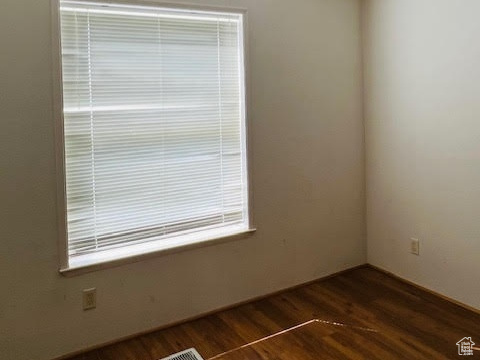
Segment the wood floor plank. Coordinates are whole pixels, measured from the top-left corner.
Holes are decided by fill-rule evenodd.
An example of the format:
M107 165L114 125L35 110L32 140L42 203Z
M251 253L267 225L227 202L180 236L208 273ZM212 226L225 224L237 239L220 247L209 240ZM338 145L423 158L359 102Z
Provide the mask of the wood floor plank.
M92 351L70 358L69 360L100 360L97 350Z
M108 346L98 350L99 358L103 360L154 360L145 348L140 338L136 338L134 339L125 341L115 344Z
M475 313L367 266L263 299L179 325L105 347L68 360L155 360L194 346L205 359L226 360L341 360L346 359L359 360L392 359L435 360L458 359L456 342L468 335L480 345L480 314ZM277 336L268 337L284 330L307 322L309 326L301 326ZM480 359L480 352L476 351L470 359ZM253 345L234 350L253 342ZM321 321L310 323L313 318ZM269 337L266 341L257 341Z

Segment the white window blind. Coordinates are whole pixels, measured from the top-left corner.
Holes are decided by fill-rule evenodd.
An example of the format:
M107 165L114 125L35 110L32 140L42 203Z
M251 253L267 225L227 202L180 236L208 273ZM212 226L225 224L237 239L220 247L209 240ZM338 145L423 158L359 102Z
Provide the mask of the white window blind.
M228 232L248 228L248 205L247 192L242 14L231 13L191 11L151 7L94 3L63 0L60 4L67 219L69 257L154 241L165 241L183 234L221 228Z

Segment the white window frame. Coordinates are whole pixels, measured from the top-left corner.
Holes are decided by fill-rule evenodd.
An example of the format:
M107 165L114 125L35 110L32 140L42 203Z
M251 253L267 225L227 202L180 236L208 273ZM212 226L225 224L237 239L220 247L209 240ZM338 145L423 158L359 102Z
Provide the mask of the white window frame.
M253 212L252 177L251 160L252 156L249 125L248 57L248 27L247 10L243 8L231 7L219 7L202 5L178 4L166 3L162 1L122 0L100 0L107 3L153 6L165 8L198 11L223 12L241 14L243 18L243 29L244 95L245 101L244 130L246 157L248 212L249 229L226 235L213 233L208 237L199 237L194 234L186 236L178 236L178 240L167 246L160 241L154 241L147 243L140 249L129 251L129 245L117 249L104 251L101 256L95 253L91 254L88 260L74 264L70 262L68 251L65 163L65 153L63 107L63 89L60 20L60 0L51 0L52 23L53 81L54 116L56 167L58 239L59 263L59 272L64 275L71 276L139 261L149 258L245 238L253 234L256 230L254 225ZM94 3L99 2L94 0L80 0L86 3Z

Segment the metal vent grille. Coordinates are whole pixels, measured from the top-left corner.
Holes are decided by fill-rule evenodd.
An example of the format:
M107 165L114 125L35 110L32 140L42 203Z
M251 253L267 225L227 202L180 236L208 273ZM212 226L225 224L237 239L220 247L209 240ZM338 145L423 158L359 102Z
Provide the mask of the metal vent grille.
M189 349L169 356L159 360L204 360L194 348Z

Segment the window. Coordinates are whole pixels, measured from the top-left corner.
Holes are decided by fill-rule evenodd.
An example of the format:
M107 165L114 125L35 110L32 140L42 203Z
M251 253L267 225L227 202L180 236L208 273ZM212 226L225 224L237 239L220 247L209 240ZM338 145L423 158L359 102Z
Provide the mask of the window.
M248 231L249 227L243 47L243 13L203 11L120 4L60 0L60 23L63 102L62 161L65 203L66 267L73 268L232 235Z

